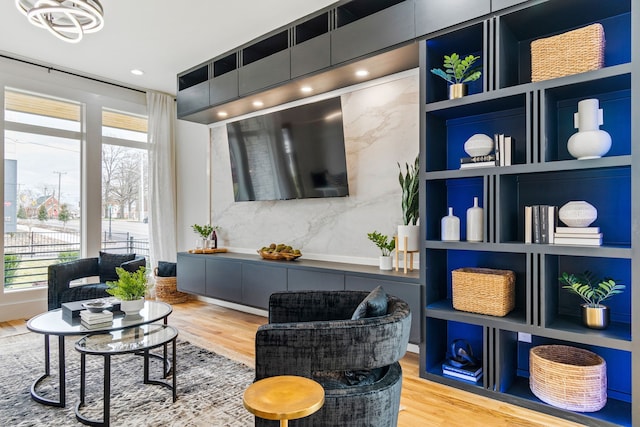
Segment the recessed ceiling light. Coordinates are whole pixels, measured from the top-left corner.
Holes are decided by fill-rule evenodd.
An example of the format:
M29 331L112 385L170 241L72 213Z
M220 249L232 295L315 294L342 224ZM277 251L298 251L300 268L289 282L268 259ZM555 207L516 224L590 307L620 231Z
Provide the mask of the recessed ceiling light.
M143 71L139 69L132 69L130 72L135 75L138 76L140 76L144 74L144 71Z
M357 70L355 74L358 77L366 77L370 74L369 73L367 70L361 69L362 70Z
M299 90L304 93L311 93L313 90L313 88L309 86L304 86Z
M265 104L261 101L254 101L253 104L254 107L259 108L263 106Z
M220 111L216 114L220 117L227 117L228 115L229 114L225 111Z

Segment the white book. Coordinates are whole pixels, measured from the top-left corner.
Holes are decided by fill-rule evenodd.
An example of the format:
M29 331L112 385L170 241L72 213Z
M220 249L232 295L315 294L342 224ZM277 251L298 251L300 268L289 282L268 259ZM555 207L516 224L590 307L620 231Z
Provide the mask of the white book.
M503 134L499 134L499 154L500 152L499 161L499 166L505 166L506 151L505 148L505 135Z
M88 323L83 320L82 319L81 324L81 325L88 329L93 329L104 328L112 326L112 322L111 321L95 323Z
M570 233L585 234L587 233L592 234L596 234L600 233L600 227L573 227L559 226L556 228L556 232L561 233Z
M446 370L447 371L443 371L443 375L446 376L462 379L473 382L479 382L483 375L482 373L477 377L472 377L474 376L467 375L452 371Z
M488 167L492 167L496 166L496 162L494 161L488 161L484 162L466 163L460 165L460 169L473 168Z
M553 206L549 205L548 208L548 213L547 217L548 221L548 243L552 245L555 241L555 232L557 225L557 214L558 210L557 206Z
M590 238L585 238L563 237L555 237L555 244L562 245L573 245L596 246L602 246L602 237Z
M556 238L571 238L588 239L601 238L603 237L603 233L572 233L556 232L555 235Z
M512 164L513 146L513 140L511 136L505 136L504 139L504 147L503 158L504 166L511 166Z
M90 322L103 321L111 321L113 318L113 313L107 310L99 313L92 313L86 310L80 312L80 316L82 320Z
M524 215L524 243L532 243L532 206L525 206Z

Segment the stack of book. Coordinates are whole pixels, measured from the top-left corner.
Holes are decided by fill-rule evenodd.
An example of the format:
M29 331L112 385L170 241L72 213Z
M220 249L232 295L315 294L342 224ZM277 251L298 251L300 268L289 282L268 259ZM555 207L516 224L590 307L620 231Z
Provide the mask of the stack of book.
M442 367L443 375L459 379L461 379L473 382L478 382L482 378L483 372L482 366L468 366L456 367L445 361L442 363Z
M524 218L525 222L524 227L524 239L525 243L535 243L550 244L557 243L555 240L556 234L556 230L558 219L558 207L550 205L534 205L530 206L525 206Z
M494 139L495 147L493 152L486 155L465 157L460 158L460 169L483 167L504 166L508 166L512 165L513 151L513 145L514 139L510 136L502 134L495 134Z
M106 310L98 313L94 313L87 311L89 310L85 310L80 312L81 324L88 329L101 328L111 326L113 319L113 312Z
M557 227L554 236L554 244L571 245L602 246L602 234L599 227Z

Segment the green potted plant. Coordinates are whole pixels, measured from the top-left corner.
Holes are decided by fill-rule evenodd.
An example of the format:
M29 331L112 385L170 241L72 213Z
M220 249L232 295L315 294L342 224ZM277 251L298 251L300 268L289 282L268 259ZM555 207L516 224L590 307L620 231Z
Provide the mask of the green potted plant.
M141 266L136 272L130 272L121 267L115 268L118 276L118 281L106 281L107 288L106 292L120 300L121 302L120 310L124 312L128 316L137 314L144 307L144 298L148 289L148 280L146 274L146 268Z
M219 229L218 225L217 227L210 224L201 225L197 224L192 224L192 230L200 237L196 241L196 249L206 249L210 248L211 244L211 240L214 236L215 231Z
M379 268L382 270L392 270L392 262L391 253L395 248L395 240L391 238L376 231L367 234L368 239L372 241L381 251L381 254L379 258Z
M418 224L419 216L419 158L417 155L413 165L405 164L406 172L403 173L401 165L397 163L400 170L399 177L399 182L402 192L401 201L403 224L398 226L398 250L403 251L414 252L419 249L419 228ZM407 245L405 248L405 236L407 239Z
M474 66L480 57L473 55L468 55L463 58L458 53L453 53L450 55L445 55L443 65L445 69L436 68L429 70L434 74L442 78L449 83L449 99L461 98L467 94L468 89L466 83L478 80L481 76L480 66Z
M563 273L559 278L562 288L581 297L584 302L582 305L582 316L583 322L587 327L595 329L606 329L609 323L610 315L609 307L601 303L617 294L623 293L625 285L616 283L616 281L610 278L596 279L591 271L587 271L582 274L578 275Z

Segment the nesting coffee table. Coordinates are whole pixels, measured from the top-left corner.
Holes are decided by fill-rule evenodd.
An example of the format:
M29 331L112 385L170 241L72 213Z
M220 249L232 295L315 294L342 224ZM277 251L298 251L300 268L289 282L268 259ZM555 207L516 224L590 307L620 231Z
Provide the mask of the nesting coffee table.
M152 301L145 301L144 307L140 312L139 316L124 316L124 313L114 313L113 322L109 325L104 327L88 329L81 325L80 318L75 318L70 321L63 318L62 309L57 309L35 316L28 321L27 327L30 331L44 335L45 373L32 383L31 392L32 399L41 404L58 407L65 407L66 403L65 341L65 336L78 336L122 330L126 328L149 324L161 320L167 325L167 319L172 311L172 306L164 302ZM49 399L40 395L37 390L40 383L50 376L50 336L58 336L58 356L59 396L58 400ZM163 359L167 360L167 348L165 343Z

